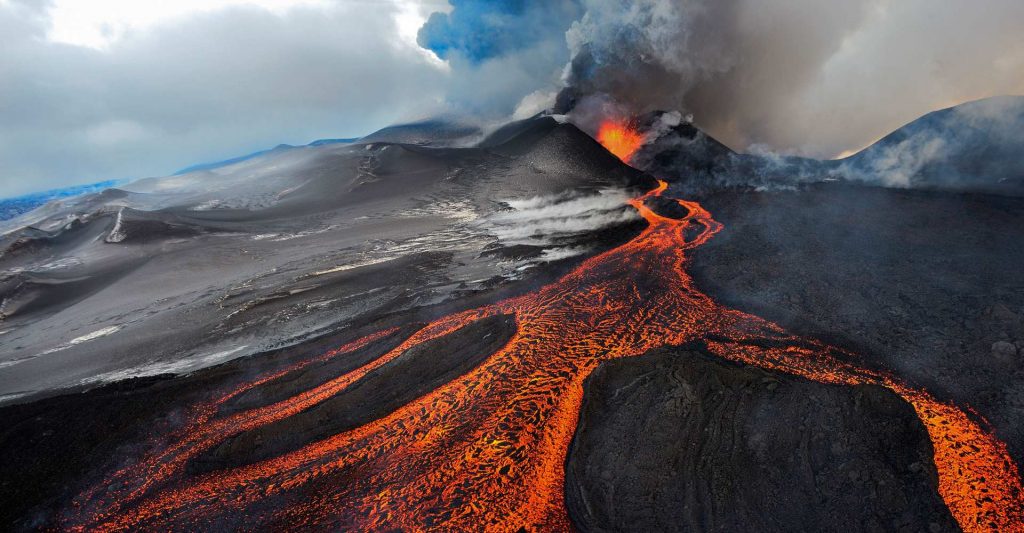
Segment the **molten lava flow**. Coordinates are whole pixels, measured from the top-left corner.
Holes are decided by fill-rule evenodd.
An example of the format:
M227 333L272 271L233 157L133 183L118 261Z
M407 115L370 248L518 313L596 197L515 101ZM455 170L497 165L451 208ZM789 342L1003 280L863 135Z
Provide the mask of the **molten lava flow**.
M629 163L635 153L643 144L645 137L630 127L626 123L609 120L605 120L600 126L597 135L597 140L601 144L610 152L624 162Z
M722 226L695 202L677 201L689 214L680 220L659 216L645 202L667 189L664 182L655 190L630 202L648 222L648 228L628 243L589 259L560 279L531 293L435 320L374 361L276 404L221 416L217 407L242 391L296 369L290 368L261 378L195 409L189 425L144 459L109 476L103 483L76 499L64 525L76 530L312 528L372 530L571 530L563 499L564 465L583 396L583 381L603 360L640 355L660 346L704 339L717 356L831 383L885 385L911 402L927 428L934 447L942 496L965 531L1022 531L1021 479L1004 445L966 413L888 375L855 367L851 354L816 341L792 336L770 322L721 306L699 291L686 271L686 252L710 239ZM188 461L232 436L288 417L327 399L417 344L445 335L486 316L514 314L518 330L508 343L475 368L376 421L251 465L196 475L188 474ZM392 333L383 331L323 356L338 357Z

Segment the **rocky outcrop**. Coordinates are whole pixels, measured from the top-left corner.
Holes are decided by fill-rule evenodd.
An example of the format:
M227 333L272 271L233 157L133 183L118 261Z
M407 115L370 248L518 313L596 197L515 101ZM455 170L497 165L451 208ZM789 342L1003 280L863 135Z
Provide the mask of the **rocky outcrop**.
M587 381L580 423L567 460L566 495L571 518L582 531L958 531L937 490L937 478L927 433L910 406L886 389L874 386L852 387L820 383L714 359L699 347L661 349L640 357L604 363Z

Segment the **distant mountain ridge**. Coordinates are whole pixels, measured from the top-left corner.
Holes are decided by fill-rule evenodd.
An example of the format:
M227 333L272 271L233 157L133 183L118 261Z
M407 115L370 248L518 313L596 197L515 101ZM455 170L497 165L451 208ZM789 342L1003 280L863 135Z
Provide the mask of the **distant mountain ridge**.
M1024 96L999 96L969 102L929 113L897 129L856 154L841 160L821 160L773 154L738 154L690 123L679 124L642 148L632 162L638 168L677 183L682 190L696 194L724 189L752 189L795 186L803 183L836 180L893 187L1024 195ZM651 124L660 117L655 113L641 118L641 124Z
M307 147L318 147L337 144L349 144L359 142L394 142L414 144L428 144L439 139L451 140L479 133L479 129L472 126L450 123L437 118L388 126L362 137L318 139L304 145L280 144L273 148L261 150L245 155L218 161L196 164L181 169L170 175L178 176L196 172L215 170L261 157ZM9 220L43 205L52 200L73 197L125 184L134 180L126 179L103 181L31 193L14 197L0 199L0 221Z
M246 161L275 152L281 152L305 146L320 146L332 144L352 143L360 138L340 138L338 139L322 139L314 141L305 145L297 145L281 144L271 149L262 150L245 155L220 161L193 165L182 169L174 173L175 176L186 174L193 172L207 171Z
M929 113L894 131L858 153L835 163L837 172L848 179L870 182L881 179L884 184L897 186L973 190L992 192L1024 193L1024 96L999 96L969 102Z
M27 194L15 197L0 199L0 221L10 219L34 209L52 200L67 198L98 191L125 183L128 180L107 180L95 183L68 187Z
M690 123L679 124L642 148L631 163L638 168L677 183L682 191L696 194L723 189L751 189L794 186L803 183L831 180L841 180L876 185L1024 195L1024 96L999 96L969 102L929 113L899 128L856 154L841 160L821 160L771 154L747 154L735 152ZM300 146L284 144L235 158L189 166L176 172L174 176L215 170L254 159L304 148L340 144L387 142L430 145L468 141L481 135L481 130L474 126L437 118L384 127L364 137L320 139ZM0 221L11 219L55 199L68 198L124 184L130 180L108 180L96 183L51 190L0 200ZM517 123L496 130L479 144L484 147ZM640 118L641 127L650 127L660 115L653 113Z
M437 119L425 120L388 126L362 137L318 139L305 145L280 144L274 148L257 151L247 155L214 162L193 165L177 171L172 175L181 175L193 172L213 170L273 153L280 152L306 147L315 147L336 144L379 142L393 142L411 144L426 144L440 140L449 140L471 135L479 132L478 128Z

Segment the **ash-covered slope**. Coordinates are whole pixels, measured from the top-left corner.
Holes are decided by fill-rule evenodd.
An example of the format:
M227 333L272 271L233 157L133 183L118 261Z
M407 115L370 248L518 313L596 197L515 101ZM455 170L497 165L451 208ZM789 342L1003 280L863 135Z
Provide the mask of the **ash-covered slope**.
M463 145L468 145L472 139L479 136L481 132L479 128L471 124L439 119L428 119L415 122L390 126L381 129L357 140L358 143L385 142L437 146L449 146L456 143Z
M219 161L194 165L184 168L173 175L179 175L221 168L272 154L307 147L315 147L333 144L345 144L379 142L442 146L457 142L479 134L479 129L474 126L452 122L440 119L432 119L409 123L392 125L362 137L318 139L303 146L282 144L270 149L262 150L246 155Z
M438 132L444 141L467 134L465 128L426 123L388 128L356 143L322 143L272 151L224 165L167 177L143 179L121 187L50 204L5 222L0 244L0 400L134 376L187 371L309 338L366 316L431 304L527 277L538 265L580 256L601 247L590 231L637 224L637 217L623 202L629 188L650 183L638 172L621 164L574 126L539 117L518 125L504 141L465 149L398 143Z

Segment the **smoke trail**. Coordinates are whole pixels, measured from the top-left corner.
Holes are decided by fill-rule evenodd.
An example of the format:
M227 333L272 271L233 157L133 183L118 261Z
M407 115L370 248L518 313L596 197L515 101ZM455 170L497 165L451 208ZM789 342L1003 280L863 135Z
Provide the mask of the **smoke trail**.
M510 115L521 103L519 117L552 105L559 114L573 110L573 120L589 131L597 111L610 116L637 116L656 109L677 110L693 116L694 124L737 151L746 151L757 144L779 153L827 158L858 149L925 113L961 102L1003 94L1024 94L1024 47L1019 46L1019 28L1024 26L1024 3L1013 0L992 0L977 10L953 0L854 0L843 3L811 0L604 0L485 2L467 0L453 3L454 10L429 28L431 37L442 20L452 37L432 49L474 60L452 62L455 77L467 80L451 97L470 96ZM479 43L458 37L468 32L480 38ZM422 31L421 43L430 44Z

